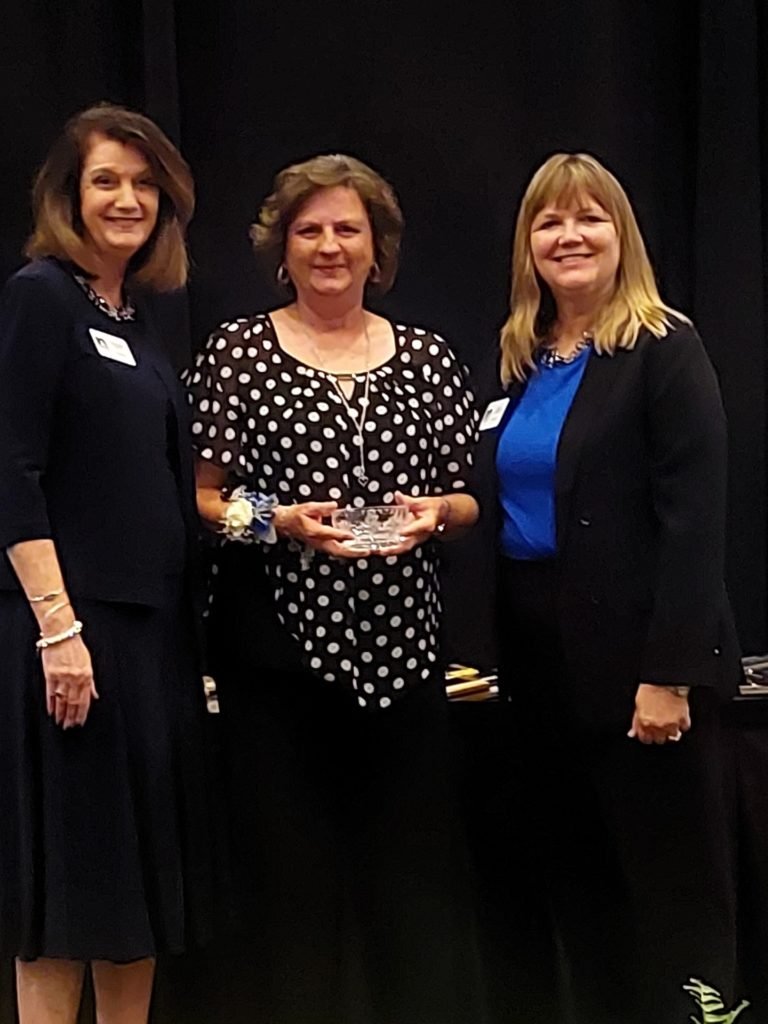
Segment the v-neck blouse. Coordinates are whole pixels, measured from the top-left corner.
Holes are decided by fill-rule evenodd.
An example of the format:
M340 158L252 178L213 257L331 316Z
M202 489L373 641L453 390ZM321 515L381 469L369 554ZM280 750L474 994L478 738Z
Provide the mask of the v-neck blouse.
M194 441L199 457L229 470L234 479L260 491L277 495L281 503L336 500L340 507L392 503L396 489L413 496L436 495L464 490L476 429L474 402L461 366L443 339L422 328L393 324L396 347L393 357L369 372L369 404L365 419L364 438L367 479L362 479L356 429L327 372L304 364L281 348L269 315L262 313L222 324L211 336L186 377L192 408ZM439 665L438 630L440 611L437 544L430 541L401 556L338 559L316 551L310 560L296 543L285 541L262 546L265 570L273 591L278 618L296 645L304 666L327 681L353 689L362 708L385 708L410 687L434 675ZM362 413L364 373L356 375L360 382L347 404Z

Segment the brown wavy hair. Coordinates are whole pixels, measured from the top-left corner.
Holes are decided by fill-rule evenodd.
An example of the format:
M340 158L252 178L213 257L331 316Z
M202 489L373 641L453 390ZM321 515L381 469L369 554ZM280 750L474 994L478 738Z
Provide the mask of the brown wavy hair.
M283 261L288 230L302 207L314 194L323 189L341 186L354 189L365 207L372 230L375 260L379 271L377 277L371 280L370 287L382 294L390 289L397 273L400 245L404 223L402 212L393 189L378 173L356 158L342 154L326 154L316 156L281 170L275 178L272 193L265 199L256 222L251 227L249 236L269 275L274 276Z
M25 254L30 257L53 256L73 262L87 272L93 272L89 249L83 237L83 227L80 215L80 181L84 159L93 133L98 133L139 150L148 162L160 192L157 223L150 237L129 262L128 273L134 281L159 291L170 291L184 286L188 273L188 257L185 241L185 232L194 210L194 185L189 167L176 148L156 124L144 115L122 107L104 103L88 108L69 119L35 179L33 190L34 229L25 247Z
M610 215L616 228L620 245L620 260L613 293L601 310L593 327L595 351L612 355L617 348L633 349L641 329L646 329L658 338L667 335L673 317L688 324L688 318L665 304L661 299L644 242L628 197L619 182L595 157L585 153L558 153L547 159L534 175L523 197L516 226L512 257L510 314L501 331L501 376L506 384L512 379L522 380L535 365L534 352L546 338L557 314L555 300L549 288L536 272L530 246L531 227L536 216L548 204L559 201L566 203L587 196L597 201Z

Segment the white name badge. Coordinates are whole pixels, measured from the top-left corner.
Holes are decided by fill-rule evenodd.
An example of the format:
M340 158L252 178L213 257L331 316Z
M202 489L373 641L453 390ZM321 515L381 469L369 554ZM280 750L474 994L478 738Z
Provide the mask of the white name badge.
M510 400L509 398L502 398L489 403L484 413L480 423L479 430L482 431L495 428L500 422L505 412Z
M137 366L136 360L127 342L123 339L96 329L90 328L89 331L98 354L105 358L111 359L130 366Z

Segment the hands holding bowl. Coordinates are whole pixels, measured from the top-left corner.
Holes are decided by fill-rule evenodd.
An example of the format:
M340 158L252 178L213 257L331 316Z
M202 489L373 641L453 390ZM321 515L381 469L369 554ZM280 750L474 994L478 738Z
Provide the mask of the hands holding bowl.
M411 497L396 491L394 505L388 505L339 508L337 502L308 502L278 507L275 511L274 526L279 536L291 538L330 555L343 558L358 558L373 555L400 555L425 542L448 523L450 506L446 498L439 496ZM330 517L331 525L324 523Z

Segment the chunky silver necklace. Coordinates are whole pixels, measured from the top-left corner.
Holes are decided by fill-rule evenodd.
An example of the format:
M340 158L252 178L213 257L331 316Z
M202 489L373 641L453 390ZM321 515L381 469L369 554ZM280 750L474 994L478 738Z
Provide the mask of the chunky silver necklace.
M353 430L354 440L358 450L359 467L357 476L361 484L367 485L368 481L364 433L364 429L369 406L370 380L370 363L371 343L364 317L363 330L366 341L366 352L364 378L364 393L361 401L362 411L353 408L341 385L342 381L357 381L359 374L349 373L334 373L326 368L313 338L300 320L301 329L310 345L316 361L330 382L345 409Z
M577 344L573 351L567 355L563 355L554 347L549 345L541 347L539 358L540 365L550 369L559 366L571 364L576 360L585 349L590 347L593 343L593 334L589 331L584 331L581 339Z
M123 305L115 307L95 291L86 277L75 273L73 275L75 280L80 286L90 301L99 309L112 319L119 321L135 321L135 309L128 297Z

